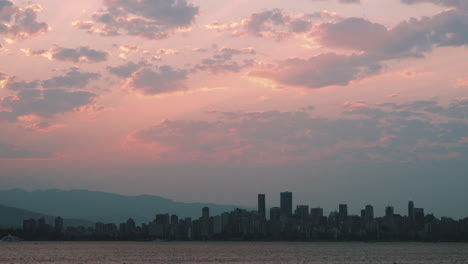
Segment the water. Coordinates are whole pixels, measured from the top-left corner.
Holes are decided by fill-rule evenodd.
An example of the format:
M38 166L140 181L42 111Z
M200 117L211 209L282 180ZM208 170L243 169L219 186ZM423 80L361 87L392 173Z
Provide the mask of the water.
M311 264L364 264L368 263L379 264L391 264L395 263L404 264L445 264L468 263L468 244L441 244L403 243L394 243L390 244L382 243L369 244L365 243L123 243L92 243L88 242L66 243L31 243L0 243L0 263L17 264L45 263L56 264L111 264L182 263L186 264L201 263L260 264L260 263L279 264L291 263L298 264L304 263Z

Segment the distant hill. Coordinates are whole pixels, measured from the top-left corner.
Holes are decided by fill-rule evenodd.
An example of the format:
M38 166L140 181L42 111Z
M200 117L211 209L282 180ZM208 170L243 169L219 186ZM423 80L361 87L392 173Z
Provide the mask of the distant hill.
M237 206L200 203L187 203L177 202L157 196L144 195L138 196L126 196L109 193L81 190L72 190L68 191L62 190L27 191L19 189L11 190L0 190L0 204L32 211L35 211L50 215L57 215L64 218L75 219L84 219L95 222L118 223L124 222L131 217L138 223L143 223L148 222L154 219L156 214L163 213L175 214L181 217L189 217L196 218L200 217L202 208L206 206L210 208L210 214L214 215L233 210Z
M23 220L32 218L37 219L44 217L47 223L53 226L56 217L34 212L16 208L0 205L0 228L13 228L22 227ZM89 221L68 219L64 219L64 226L92 226L95 224Z

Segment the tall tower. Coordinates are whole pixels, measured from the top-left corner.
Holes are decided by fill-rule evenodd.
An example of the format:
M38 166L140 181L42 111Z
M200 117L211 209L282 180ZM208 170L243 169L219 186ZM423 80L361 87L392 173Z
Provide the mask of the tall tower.
M374 209L372 205L367 205L365 208L365 220L369 223L373 221L374 217Z
M348 209L347 204L340 204L339 207L339 216L341 221L343 221L347 218L348 214Z
M284 217L288 217L292 215L292 192L282 192L280 195L280 200L281 216Z
M410 221L413 222L415 218L414 215L414 205L413 201L409 201L408 206L408 216Z
M209 219L210 216L209 209L208 207L204 207L202 210L202 218L207 219Z
M56 233L59 234L61 234L63 231L64 226L64 222L63 218L59 217L55 218L55 224L54 228Z
M387 206L385 209L385 216L388 217L393 217L394 215L394 207L390 206Z
M258 194L258 213L261 219L264 220L266 219L266 198L265 194Z

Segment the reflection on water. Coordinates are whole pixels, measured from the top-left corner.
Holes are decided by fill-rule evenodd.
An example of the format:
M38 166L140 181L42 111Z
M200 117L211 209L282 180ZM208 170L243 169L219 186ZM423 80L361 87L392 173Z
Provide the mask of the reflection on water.
M67 264L71 263L94 264L108 264L183 263L187 264L196 263L230 263L255 264L259 263L280 264L288 263L345 264L363 264L367 263L378 264L382 263L389 264L397 263L402 264L428 264L432 263L443 264L468 263L468 244L434 244L400 243L387 244L383 243L370 244L362 243L98 243L83 242L79 243L31 243L0 243L0 263L18 264L43 263Z

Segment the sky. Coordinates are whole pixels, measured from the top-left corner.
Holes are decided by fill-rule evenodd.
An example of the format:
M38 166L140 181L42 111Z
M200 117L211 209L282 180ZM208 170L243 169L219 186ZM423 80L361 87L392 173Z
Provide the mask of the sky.
M397 213L405 214L408 199L438 216L468 217L468 100L468 3L464 0L137 0L44 0L24 1L0 0L0 189L87 189L131 195L151 194L186 202L209 202L255 206L257 193L266 193L269 206L278 206L280 191L293 191L294 203L334 210L341 203L348 203L350 213L356 213L367 204L374 204L376 215L383 215L385 205L394 205Z

